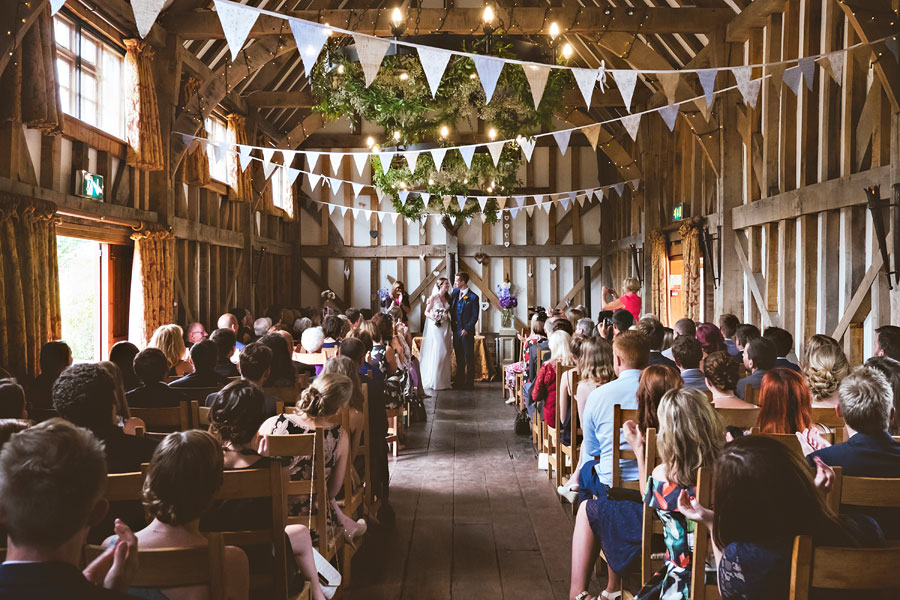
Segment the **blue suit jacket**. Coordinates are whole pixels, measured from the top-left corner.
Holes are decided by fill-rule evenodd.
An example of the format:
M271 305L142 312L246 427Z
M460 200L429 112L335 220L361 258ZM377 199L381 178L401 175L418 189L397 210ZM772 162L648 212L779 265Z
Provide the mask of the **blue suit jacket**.
M480 299L470 288L461 298L459 289L454 289L451 294L451 316L454 332L465 330L470 333L474 333L474 327L478 319Z

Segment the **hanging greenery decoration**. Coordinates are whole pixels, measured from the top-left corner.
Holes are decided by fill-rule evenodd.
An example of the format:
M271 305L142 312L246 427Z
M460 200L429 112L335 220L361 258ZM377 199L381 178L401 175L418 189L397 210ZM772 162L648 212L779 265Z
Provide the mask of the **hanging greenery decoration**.
M434 147L459 145L452 135L464 123L474 130L476 118L495 128L498 139L525 137L550 126L553 111L561 104L569 73L554 69L549 76L540 105L535 109L528 80L520 66L508 65L503 70L490 104L485 103L485 95L473 62L465 57L455 56L450 60L434 99L417 54L399 53L385 56L376 80L367 88L360 65L345 54L337 40L329 40L324 49L324 60L319 60L312 73L312 89L320 102L313 108L328 121L356 115L385 129L385 146L398 146L402 150L413 144L430 144ZM438 171L428 150L421 150L414 172L410 172L405 158L398 153L387 170L377 155L371 158L374 185L392 200L395 210L407 219L416 220L428 209L441 212L459 220L481 212L481 206L472 198L461 211L456 196L512 195L521 184L517 175L523 157L516 143L507 143L496 166L488 154L475 153L469 169L458 152L448 152ZM491 55L512 58L511 47L495 34L490 43ZM498 203L491 198L483 208L487 222L497 222ZM464 50L483 54L487 45L482 39ZM430 193L429 206L415 192ZM400 193L403 189L410 192L405 203L401 202Z

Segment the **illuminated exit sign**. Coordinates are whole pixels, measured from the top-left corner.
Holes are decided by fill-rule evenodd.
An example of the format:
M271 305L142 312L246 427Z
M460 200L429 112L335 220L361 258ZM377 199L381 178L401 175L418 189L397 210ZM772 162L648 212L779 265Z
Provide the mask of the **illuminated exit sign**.
M673 214L672 221L681 221L684 217L684 207L683 203L679 203L673 207Z
M98 174L90 173L81 169L78 173L76 184L76 195L102 201L104 198L104 177Z

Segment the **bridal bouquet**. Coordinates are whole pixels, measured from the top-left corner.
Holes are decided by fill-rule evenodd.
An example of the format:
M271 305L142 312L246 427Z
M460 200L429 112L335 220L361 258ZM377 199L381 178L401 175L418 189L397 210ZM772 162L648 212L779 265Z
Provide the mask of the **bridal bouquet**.
M437 327L441 327L446 316L446 310L441 307L435 307L432 312L433 319Z

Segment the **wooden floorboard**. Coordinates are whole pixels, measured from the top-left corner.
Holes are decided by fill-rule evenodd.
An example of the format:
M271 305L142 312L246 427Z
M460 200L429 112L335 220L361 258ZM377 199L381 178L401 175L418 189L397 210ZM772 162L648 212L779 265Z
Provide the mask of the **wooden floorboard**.
M559 503L554 483L548 480L546 472L539 470L529 437L513 433L514 409L503 403L499 384L479 384L474 392L439 391L426 401L428 421L410 426L404 451L391 464L391 501L397 516L393 529L372 527L354 563L353 579L347 589L347 598L373 600L404 598L454 599L558 599L567 598L573 519L569 507Z

